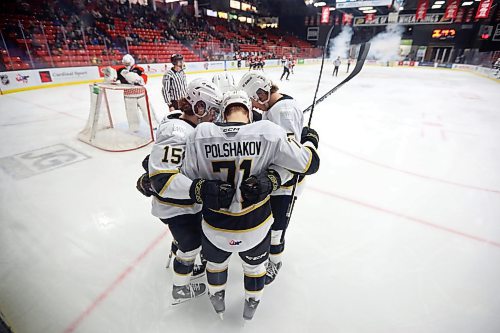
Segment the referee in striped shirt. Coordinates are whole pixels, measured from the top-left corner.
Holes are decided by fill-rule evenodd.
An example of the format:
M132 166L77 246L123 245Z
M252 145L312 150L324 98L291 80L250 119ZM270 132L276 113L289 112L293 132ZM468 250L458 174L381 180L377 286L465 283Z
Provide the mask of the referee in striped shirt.
M187 96L187 84L186 75L183 69L184 60L182 55L178 54L173 54L171 57L171 62L174 66L164 74L162 82L162 93L165 101L169 107L170 112L179 109L178 101Z

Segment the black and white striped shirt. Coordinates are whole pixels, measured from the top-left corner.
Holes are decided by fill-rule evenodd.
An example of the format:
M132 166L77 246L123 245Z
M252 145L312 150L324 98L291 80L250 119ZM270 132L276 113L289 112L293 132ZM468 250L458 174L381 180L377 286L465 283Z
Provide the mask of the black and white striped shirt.
M164 74L162 82L162 93L165 101L167 105L171 105L172 101L177 101L187 96L187 84L186 75L182 69L180 71L176 71L172 68Z

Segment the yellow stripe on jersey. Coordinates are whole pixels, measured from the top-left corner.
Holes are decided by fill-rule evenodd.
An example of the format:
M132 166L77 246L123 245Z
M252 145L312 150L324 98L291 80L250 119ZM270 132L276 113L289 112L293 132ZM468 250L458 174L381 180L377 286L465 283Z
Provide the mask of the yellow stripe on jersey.
M292 185L288 186L280 186L279 190L280 189L290 189L295 185ZM301 177L303 178L296 184L298 185L302 184L305 179L305 177Z
M303 172L301 173L306 173L308 170L311 164L313 159L313 155L312 148L307 146L304 148L307 148L309 152L309 160Z
M162 170L156 171L150 174L149 173L149 178L151 178L159 174L176 174L180 172L179 169L174 169L172 170Z
M217 210L210 209L211 211L225 215L234 216L241 216L245 215L250 212L258 208L259 208L265 204L270 200L270 196L268 196L268 197L260 202L251 206L246 209L241 211L242 212L235 213L227 211Z
M261 227L266 224L267 220L268 222L271 217L272 219L272 214L270 214L265 220L256 226L248 229L237 230L233 230L220 228L215 227L211 225L205 220L203 220L210 229L211 227L211 229L223 232L234 233L243 233L252 231L257 229Z
M175 175L170 176L168 180L165 184L161 190L158 194L161 196L163 196L163 195L167 189L170 184L173 180L177 174L173 174Z

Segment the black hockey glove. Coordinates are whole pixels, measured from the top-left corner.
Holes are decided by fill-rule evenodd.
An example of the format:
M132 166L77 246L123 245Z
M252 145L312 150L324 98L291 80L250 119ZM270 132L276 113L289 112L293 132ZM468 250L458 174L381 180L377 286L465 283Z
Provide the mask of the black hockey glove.
M228 183L218 180L195 179L191 185L189 193L191 198L197 203L202 204L206 207L211 209L218 210L222 208L228 208L230 205L233 197L235 193L235 189Z
M253 175L243 181L240 186L241 195L245 203L252 204L258 203L263 200L274 191L276 191L281 185L281 179L278 173L271 169L269 169L257 175Z
M301 135L301 143L303 144L306 142L311 142L315 147L317 150L319 143L319 135L315 130L307 126L303 128Z
M142 162L142 166L145 171L148 172L149 168L148 166L149 164L149 159L150 155L147 155Z
M147 197L149 197L154 194L154 190L153 189L149 178L148 173L143 173L145 174L141 175L137 181L136 186L137 190L142 194Z

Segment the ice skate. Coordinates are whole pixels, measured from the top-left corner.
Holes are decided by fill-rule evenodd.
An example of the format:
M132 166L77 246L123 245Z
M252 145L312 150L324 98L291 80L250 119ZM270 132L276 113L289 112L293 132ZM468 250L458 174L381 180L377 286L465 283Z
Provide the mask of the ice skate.
M245 302L243 314L243 318L246 320L250 320L252 319L254 315L258 305L260 301L253 298L249 298L248 300L245 300Z
M277 275L282 265L282 262L277 263L277 264L269 260L266 266L266 277L265 284L268 285L273 282Z
M195 264L193 270L192 274L191 279L192 280L204 277L206 273L206 269L205 271L206 266L206 262L205 262L201 264Z
M207 289L205 283L191 283L184 286L173 286L172 295L173 300L172 301L172 305L176 305L190 300L205 294Z
M212 295L208 295L216 313L221 317L219 318L223 319L223 314L225 311L225 290L221 290Z

